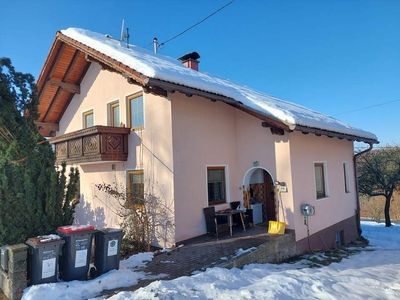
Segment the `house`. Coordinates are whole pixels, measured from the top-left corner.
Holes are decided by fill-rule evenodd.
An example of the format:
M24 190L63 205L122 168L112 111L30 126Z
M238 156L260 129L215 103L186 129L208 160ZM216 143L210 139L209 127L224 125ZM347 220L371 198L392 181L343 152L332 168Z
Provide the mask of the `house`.
M37 82L40 102L40 117L37 122L42 135L49 137L54 145L57 159L79 168L81 174L80 193L81 200L75 215L77 222L94 224L99 227L116 227L120 221L115 212L119 204L96 188L95 184L116 182L129 190L139 193L148 190L164 208L165 218L157 224L153 237L153 244L164 248L207 232L202 208L213 206L218 210L227 208L232 201L239 201L247 208L259 206L262 222L274 220L285 222L287 228L295 231L298 253L307 252L310 239L314 249L332 247L337 243L347 243L357 238L356 219L358 210L353 141L368 143L370 147L379 141L375 135L299 105L275 98L255 90L197 70L199 55L194 52L183 56L180 61L131 45L127 45L108 36L81 29L70 28L57 33ZM305 219L301 210L302 204L309 204L315 208L315 214Z

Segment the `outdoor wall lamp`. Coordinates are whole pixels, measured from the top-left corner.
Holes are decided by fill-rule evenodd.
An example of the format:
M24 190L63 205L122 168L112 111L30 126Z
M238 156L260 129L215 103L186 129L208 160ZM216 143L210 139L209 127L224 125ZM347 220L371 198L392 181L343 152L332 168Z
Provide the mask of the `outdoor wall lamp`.
M286 186L286 183L285 182L275 181L274 182L274 186Z
M285 192L285 194L288 190L285 182L275 181L274 180L274 185L279 192Z

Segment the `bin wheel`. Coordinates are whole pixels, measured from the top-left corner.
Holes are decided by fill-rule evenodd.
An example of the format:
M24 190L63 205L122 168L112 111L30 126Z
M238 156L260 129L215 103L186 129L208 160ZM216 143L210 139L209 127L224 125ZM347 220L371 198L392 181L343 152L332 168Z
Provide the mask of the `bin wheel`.
M90 280L91 279L93 279L97 277L97 269L95 267L91 267L89 271Z

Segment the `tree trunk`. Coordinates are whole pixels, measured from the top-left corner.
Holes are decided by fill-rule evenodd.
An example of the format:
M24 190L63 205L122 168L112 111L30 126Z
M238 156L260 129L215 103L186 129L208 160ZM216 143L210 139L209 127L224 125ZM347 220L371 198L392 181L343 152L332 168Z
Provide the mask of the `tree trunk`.
M385 225L386 227L390 227L391 225L390 215L389 211L390 209L391 193L390 195L386 195L385 198L386 199L385 202L384 214L385 216Z

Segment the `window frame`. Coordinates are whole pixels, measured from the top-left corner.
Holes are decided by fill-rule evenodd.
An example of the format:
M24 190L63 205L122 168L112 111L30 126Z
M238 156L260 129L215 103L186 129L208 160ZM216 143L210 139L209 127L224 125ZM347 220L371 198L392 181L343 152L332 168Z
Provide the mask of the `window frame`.
M144 130L145 126L145 101L144 94L142 91L134 93L126 97L127 117L127 124L128 128L131 128L131 130ZM142 97L142 117L143 121L141 125L133 127L132 124L132 113L131 100L139 98L140 97Z
M94 126L95 122L94 124L94 111L95 110L92 109L82 112L82 127L83 129L88 128ZM92 115L93 120L93 124L91 126L87 126L87 116L90 116L88 115Z
M213 206L221 204L229 203L229 190L228 185L229 179L228 174L228 170L227 166L223 165L213 165L211 166L207 166L206 169L206 174L207 194L207 202L208 206ZM222 180L223 180L222 184L223 190L223 199L210 201L209 186L210 182L209 181L208 171L210 170L219 170L223 171L222 176Z
M109 126L118 127L120 127L121 122L120 105L119 100L115 100L107 104L108 118L108 122ZM114 111L117 107L118 109L118 116L119 120L118 124L114 124Z
M327 164L328 163L319 161L320 162L314 162L314 175L315 191L316 199L319 200L329 197L328 181L327 168ZM322 179L321 177L322 189L322 193L319 193L318 188L318 184L317 180L318 180L317 176L316 167L321 167L322 169L321 173Z
M126 195L126 201L125 205L127 208L131 208L135 209L142 208L144 205L145 192L144 191L144 170L128 170L127 172ZM132 200L130 193L131 193L131 183L130 176L133 175L141 175L142 177L141 187L142 191L140 191L142 200Z
M346 161L344 161L343 164L344 182L344 190L346 194L351 193L350 184L349 167L349 163Z

